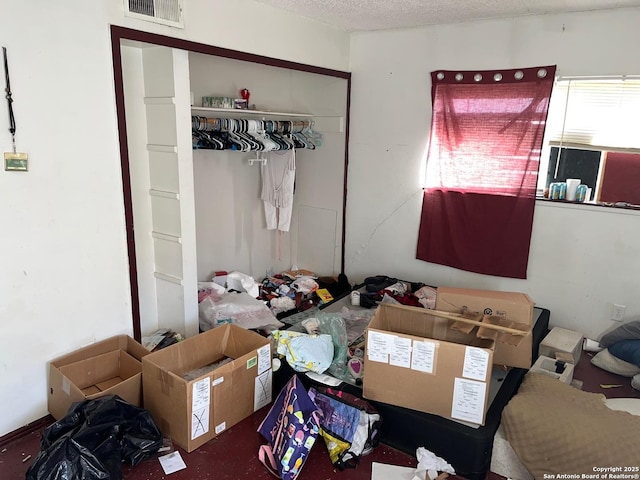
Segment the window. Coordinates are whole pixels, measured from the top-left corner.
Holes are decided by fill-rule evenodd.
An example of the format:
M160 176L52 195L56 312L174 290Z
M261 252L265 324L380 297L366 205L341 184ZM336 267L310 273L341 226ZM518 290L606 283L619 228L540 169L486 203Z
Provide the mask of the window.
M556 81L550 103L545 144L543 148L538 183L539 194L549 187L550 183L564 181L568 178L578 178L592 189L591 201L606 203L624 202L632 204L640 204L640 191L632 185L638 185L640 174L640 99L640 77L625 77L613 78L574 79L560 78Z

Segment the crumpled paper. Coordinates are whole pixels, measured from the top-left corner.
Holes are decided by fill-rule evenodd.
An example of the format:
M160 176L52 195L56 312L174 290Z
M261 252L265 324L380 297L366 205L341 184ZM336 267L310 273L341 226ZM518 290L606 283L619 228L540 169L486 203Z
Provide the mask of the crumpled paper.
M438 472L444 472L455 476L455 471L451 465L442 458L437 456L432 452L423 447L419 447L416 452L416 456L418 463L413 479L414 480L427 480L434 479L438 476Z

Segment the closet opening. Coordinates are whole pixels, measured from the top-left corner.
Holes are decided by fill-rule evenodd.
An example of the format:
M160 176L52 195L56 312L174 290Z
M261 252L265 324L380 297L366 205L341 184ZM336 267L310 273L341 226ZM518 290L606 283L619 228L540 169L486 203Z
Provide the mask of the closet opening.
M134 336L139 342L142 336L161 328L171 328L187 336L198 333L197 282L208 280L214 270L241 270L260 279L270 267L275 271L294 262L301 268L321 268L320 275L344 273L344 256L351 73L237 51L111 25L112 56L122 175ZM259 156L234 151L218 152L194 149L190 136L192 115L234 117L243 113L202 109L202 97L237 93L238 87L249 87L257 112L243 112L261 120L270 120L269 111L278 111L273 120L284 120L289 113L301 112L312 119L324 139L317 150L305 149L297 156L296 205L292 214L291 232L284 236L263 231L262 207L259 201L258 181L263 162L248 161Z

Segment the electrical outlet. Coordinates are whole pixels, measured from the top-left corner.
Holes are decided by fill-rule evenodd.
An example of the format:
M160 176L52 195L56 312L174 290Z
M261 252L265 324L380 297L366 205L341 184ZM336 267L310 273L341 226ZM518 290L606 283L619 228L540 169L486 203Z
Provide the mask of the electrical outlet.
M624 318L626 306L618 304L614 304L613 306L611 318L612 320L622 322Z

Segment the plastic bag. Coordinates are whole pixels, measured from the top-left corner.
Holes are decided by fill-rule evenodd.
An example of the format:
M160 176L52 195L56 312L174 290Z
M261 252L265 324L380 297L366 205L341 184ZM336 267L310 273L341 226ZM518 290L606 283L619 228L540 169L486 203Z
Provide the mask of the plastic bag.
M284 324L278 320L264 302L252 297L246 293L234 293L232 292L223 294L219 301L213 301L210 297L206 297L199 305L199 326L202 331L206 331L225 323L232 323L246 329L273 329L282 327Z
M334 346L334 352L332 362L328 369L328 373L340 379L344 379L348 372L347 366L348 346L348 340L345 320L339 314L325 313L320 313L317 317L319 328L321 333L331 335Z
M279 477L283 480L296 480L318 436L321 417L321 412L310 398L301 381L294 375L281 391L266 417L258 428L258 432L267 440L268 444L260 446L258 453L259 460L274 476Z
M367 401L343 391L322 387L316 389L312 387L309 392L310 397L322 412L321 429L320 433L324 440L333 465L340 470L347 468L354 468L358 465L360 457L369 453L379 444L379 435L381 427L381 417L376 409Z
M65 416L45 429L41 441L41 450L26 473L26 480L98 480L122 478L122 461L134 465L156 452L163 444L162 436L148 411L130 404L115 394L73 404Z

